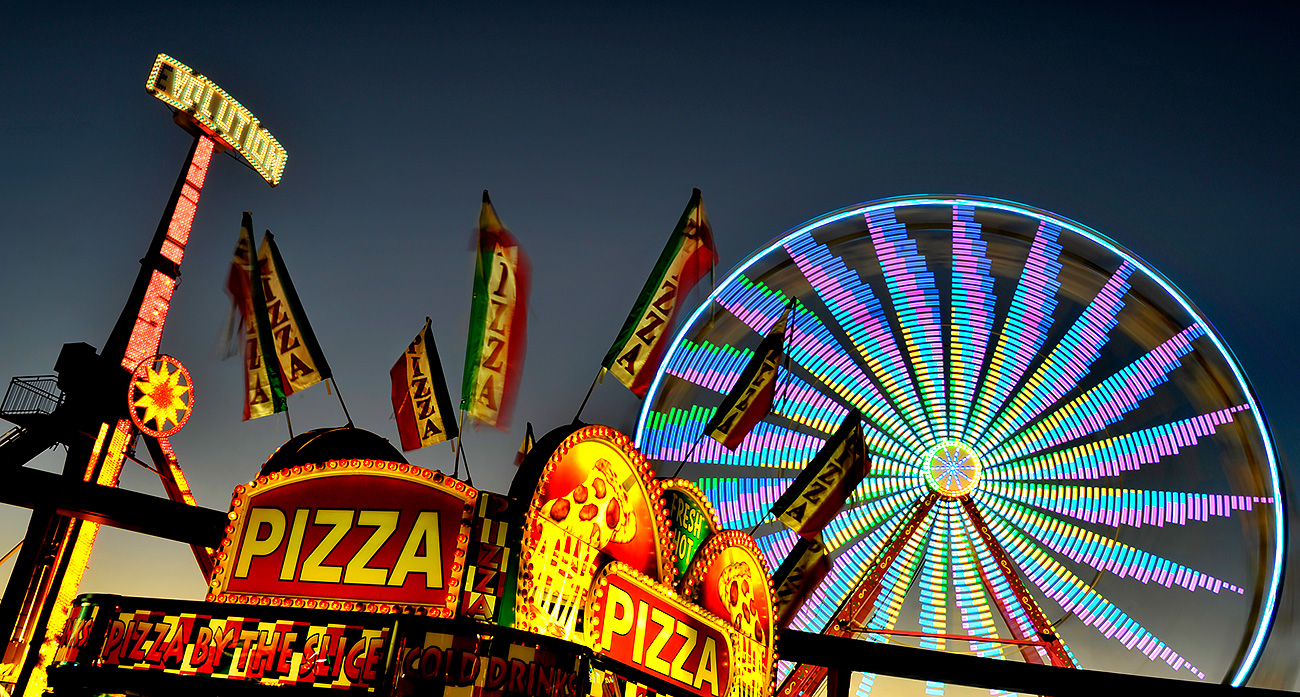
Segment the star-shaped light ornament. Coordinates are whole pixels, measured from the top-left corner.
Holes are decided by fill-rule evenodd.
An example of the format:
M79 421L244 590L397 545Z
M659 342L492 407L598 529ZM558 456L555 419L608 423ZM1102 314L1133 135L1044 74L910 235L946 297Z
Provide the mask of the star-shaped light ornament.
M178 360L170 356L160 355L142 362L133 373L129 395L130 411L134 425L142 432L153 437L169 436L179 430L188 420L193 404L192 385L188 371Z

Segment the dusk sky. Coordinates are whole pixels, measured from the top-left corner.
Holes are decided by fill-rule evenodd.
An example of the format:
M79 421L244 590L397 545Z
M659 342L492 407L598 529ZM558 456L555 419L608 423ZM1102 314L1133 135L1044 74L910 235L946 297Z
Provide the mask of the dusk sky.
M1300 247L1288 209L1300 199L1295 7L1234 5L1212 12L1188 6L909 4L904 7L758 5L623 7L478 3L351 9L331 5L221 4L202 6L26 5L0 10L0 131L0 206L6 213L0 377L49 374L64 342L103 346L124 302L192 139L144 88L154 57L164 51L217 83L256 115L289 152L282 184L274 188L229 156L213 159L160 350L185 362L196 384L194 418L171 440L201 505L221 510L289 433L283 416L241 422L241 363L214 356L230 307L223 289L243 210L251 211L257 234L271 229L356 425L397 442L387 371L430 315L453 398L458 396L472 281L471 240L483 189L531 258L534 274L527 357L513 428L469 430L464 443L476 487L505 493L526 421L540 434L571 420L694 187L701 188L721 257L718 276L783 232L823 213L864 201L904 194L971 194L1014 200L1077 220L1116 240L1175 282L1222 334L1253 382L1292 480L1300 430L1297 281L1292 267ZM201 599L205 584L186 546L105 528L81 590ZM582 417L632 431L639 401L613 379L598 386ZM336 398L319 385L289 399L295 432L346 423ZM28 511L0 506L0 555L23 538ZM451 472L453 451L445 444L408 453L410 462ZM128 462L122 486L163 496L156 475ZM1260 669L1293 686L1275 666L1295 661L1275 646ZM1285 603L1274 645L1292 635L1294 605ZM61 447L35 461L44 470L63 467Z

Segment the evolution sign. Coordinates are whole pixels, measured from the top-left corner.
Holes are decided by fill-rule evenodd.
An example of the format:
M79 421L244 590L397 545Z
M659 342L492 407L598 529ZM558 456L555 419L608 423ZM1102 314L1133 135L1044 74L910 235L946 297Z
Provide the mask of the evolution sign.
M146 85L147 92L169 105L189 115L199 128L241 154L273 188L279 183L287 158L285 149L244 106L207 78L194 72L187 66L165 54L158 54Z
M477 490L440 473L407 464L370 460L345 460L300 466L263 476L235 489L226 530L210 585L209 601L283 605L378 612L393 611L400 606L413 606L431 617L451 617L456 614Z

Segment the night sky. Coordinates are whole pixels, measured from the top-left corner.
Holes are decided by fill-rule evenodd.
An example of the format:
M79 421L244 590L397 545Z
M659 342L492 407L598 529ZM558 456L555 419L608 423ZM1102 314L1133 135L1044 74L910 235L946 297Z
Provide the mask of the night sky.
M1216 326L1253 381L1291 479L1300 429L1295 348L1300 318L1293 264L1300 247L1290 210L1300 193L1295 9L1235 4L1222 10L1089 4L1079 9L910 3L902 10L848 6L570 7L473 3L366 10L226 3L203 6L8 8L0 12L0 206L4 212L0 374L51 374L62 343L83 341L102 348L126 298L191 140L143 88L156 53L165 52L217 83L254 113L289 151L283 182L275 189L230 157L215 158L202 195L161 349L185 362L197 385L194 417L172 441L201 505L225 510L233 487L250 479L289 432L282 415L241 423L241 366L214 356L230 307L223 289L243 210L251 210L257 233L272 230L356 425L397 442L387 372L429 315L454 395L459 389L472 278L470 244L483 188L533 261L528 355L513 429L469 431L464 440L475 485L504 493L527 420L540 434L571 420L694 186L702 189L724 271L779 234L825 212L872 199L915 193L973 194L1015 200L1077 220L1123 244L1178 285ZM105 528L81 590L200 599L205 587L188 547ZM1293 687L1293 604L1287 603L1256 682ZM597 387L583 419L632 430L639 402L610 379ZM337 400L319 385L289 399L295 432L346 422ZM28 511L0 506L0 555L22 539ZM412 463L452 471L453 451L445 444L407 454ZM128 463L122 486L162 495L156 475ZM35 461L45 470L62 467L61 448Z

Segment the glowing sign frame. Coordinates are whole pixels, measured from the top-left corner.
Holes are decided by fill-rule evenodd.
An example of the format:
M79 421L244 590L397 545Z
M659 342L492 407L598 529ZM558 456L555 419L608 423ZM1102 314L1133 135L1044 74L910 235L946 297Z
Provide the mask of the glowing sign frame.
M235 603L374 612L398 612L401 607L413 607L417 614L446 618L457 616L472 521L479 492L465 483L438 472L407 464L374 460L334 460L319 464L306 464L265 475L235 489L225 531L206 599L211 602ZM427 596L407 591L408 580L391 593L374 592L358 601L358 590L369 586L347 581L347 576L326 583L299 578L318 550L306 551L307 516L296 513L312 509L323 511L308 500L293 512L292 530L282 530L275 547L264 556L276 558L285 557L282 568L293 568L288 578L261 580L251 572L252 554L247 565L241 557L241 548L252 534L256 544L263 523L249 532L257 497L297 484L359 476L374 477L430 489L429 496L449 497L462 503L454 539L444 533L440 538L440 555L450 561L442 571L441 603L431 602ZM367 511L366 503L377 509L394 509L393 501L352 502L347 523L314 521L317 527L330 524L329 538L316 541L317 546L331 545L314 563L321 568L338 568L338 564L324 564L336 549L342 549L344 538L357 527L373 527L379 524L360 521L360 511ZM371 566L395 538L392 533L405 531L408 540L402 546L404 556L416 529L400 522L414 509L399 508L399 517L379 543L371 547L381 528L377 527L349 560L350 569L355 558L367 555L357 569L358 576L385 568ZM241 564L245 569L243 578L235 578ZM441 532L449 526L434 519ZM424 510L420 510L413 525L417 525ZM288 556L296 555L290 566Z
M287 159L287 151L250 111L209 79L168 55L160 53L155 60L146 85L146 90L161 101L190 116L195 124L204 132L237 152L273 187L279 184Z
M549 456L535 486L524 520L524 542L521 546L515 627L563 638L570 638L578 612L585 606L587 593L603 561L613 557L664 583L672 584L674 554L660 481L652 476L645 458L633 446L627 436L609 427L591 424L576 431L563 440ZM632 506L644 502L645 510L629 509L639 520L632 538L626 542L607 541L600 547L593 547L566 527L579 513L564 518L564 524L553 521L547 509L554 510L595 474L598 464L587 461L598 454L614 459L606 465L627 475L621 482ZM552 490L553 486L569 487L562 492Z
M178 432L188 421L193 410L194 400L193 382L187 369L178 359L161 353L152 359L145 359L133 371L128 392L128 409L133 425L144 434L157 438L165 438ZM139 414L139 409L144 408L147 415L153 407L141 405L140 401L150 397L140 387L141 383L151 384L156 377L166 377L170 380L171 376L177 376L177 383L183 378L187 400L183 402L183 407L173 410L185 412L179 416L170 429L157 429L146 427L145 422L150 421L161 427L168 421L159 421L160 416L148 420ZM165 376L152 369L159 364L166 373ZM166 366L171 366L175 370L168 370Z
M685 479L674 478L661 480L661 487L665 501L665 510L668 515L673 537L672 553L674 558L675 585L680 589L685 582L692 560L711 537L722 529L720 519L712 504L695 483ZM679 503L684 506L693 506L703 520L695 521L678 520L675 504Z
M705 610L726 619L722 587L709 588L709 581L725 581L728 561L743 561L749 568L751 586L760 586L759 590L751 591L759 606L754 619L761 627L763 639L759 640L745 634L741 627L737 627L734 618L729 624L738 633L732 639L733 679L737 677L737 665L758 675L766 676L765 694L771 694L775 689L774 673L777 657L775 642L777 616L775 591L770 570L765 557L751 536L740 530L723 530L709 537L698 551L682 584L682 594ZM746 660L740 660L740 650L747 652Z
M697 697L729 697L740 694L771 694L771 684L750 690L737 689L733 659L738 632L722 618L682 599L672 590L622 562L611 562L600 571L594 583L585 614L587 640L596 654L610 657L622 664L656 677ZM615 586L631 598L632 617L622 617L629 622L626 633L609 628L606 613L615 613L611 590ZM698 637L715 638L715 682L721 677L721 684L716 684L716 692L701 692L702 665L707 644L698 644ZM694 641L676 627L684 618L695 627ZM686 662L693 657L697 644L701 651L693 671ZM650 624L658 625L661 631L650 637L644 636ZM631 637L615 646L613 635ZM673 620L673 627L662 624L664 616ZM674 650L673 656L665 660L664 649ZM687 673L691 674L692 682L684 680ZM606 638L610 639L611 646L603 645ZM624 644L632 642L631 652ZM664 666L657 669L652 663Z

